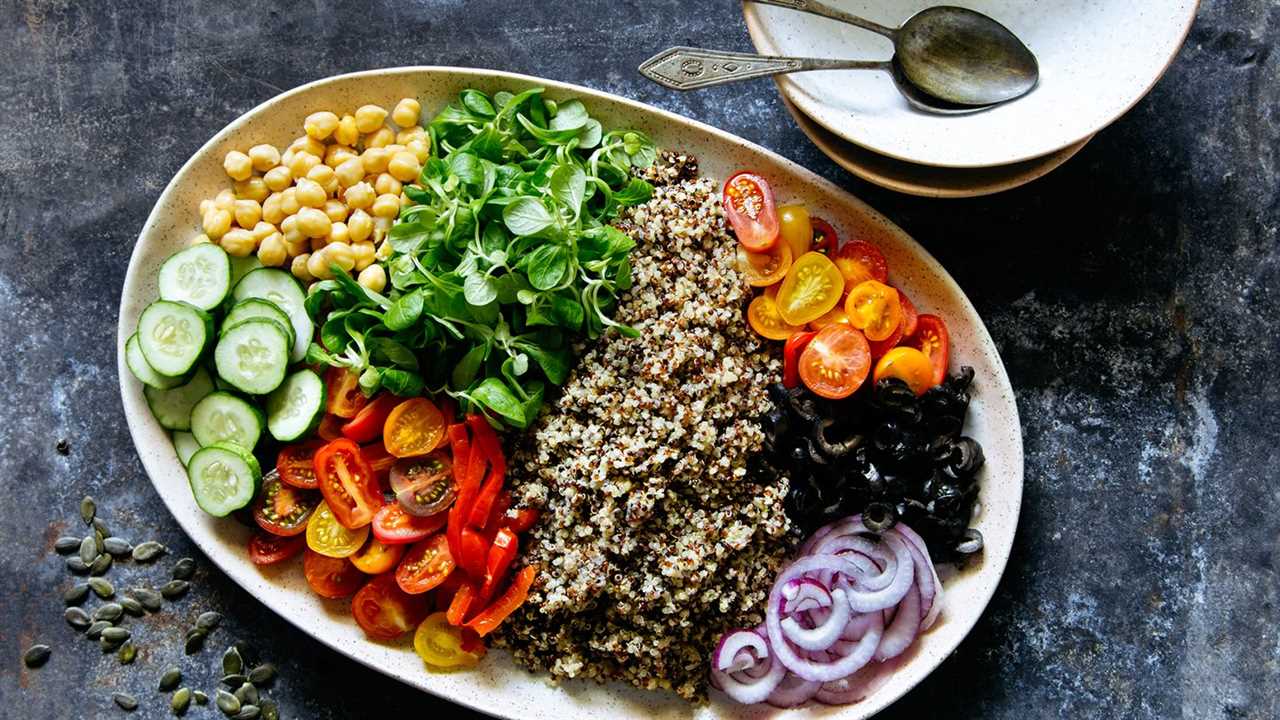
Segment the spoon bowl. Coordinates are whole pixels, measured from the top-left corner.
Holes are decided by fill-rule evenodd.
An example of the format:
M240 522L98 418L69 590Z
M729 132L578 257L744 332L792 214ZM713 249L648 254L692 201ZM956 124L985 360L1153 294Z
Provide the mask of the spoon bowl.
M958 105L989 105L1008 101L1023 96L1037 85L1039 74L1038 63L1035 56L1017 36L991 17L969 9L950 6L926 8L910 18L893 35L895 47L895 82L899 83L898 68L908 84L937 99Z

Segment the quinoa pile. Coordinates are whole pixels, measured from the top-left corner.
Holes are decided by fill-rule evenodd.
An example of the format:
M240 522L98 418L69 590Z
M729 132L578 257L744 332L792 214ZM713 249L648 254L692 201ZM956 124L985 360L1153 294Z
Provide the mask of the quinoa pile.
M751 295L736 267L736 242L727 231L716 183L698 177L695 159L665 152L646 176L656 186L651 202L627 210L617 224L638 243L632 257L634 287L621 298L615 317L641 332L632 340L611 332L584 351L560 398L515 446L509 468L517 503L542 508L542 519L530 534L523 561L540 566L540 578L528 601L505 624L498 644L510 648L519 663L555 676L627 681L642 688L666 688L689 700L704 699L709 655L725 628L758 624L765 597L791 544L785 511L786 479L762 480L747 472L748 459L762 447L763 434L756 419L771 407L764 388L780 374L778 360L749 328L742 313Z

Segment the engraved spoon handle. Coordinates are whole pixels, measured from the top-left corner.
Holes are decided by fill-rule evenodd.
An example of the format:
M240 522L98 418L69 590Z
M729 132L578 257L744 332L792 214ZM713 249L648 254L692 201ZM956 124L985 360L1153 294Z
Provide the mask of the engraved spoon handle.
M812 14L853 25L884 36L893 40L898 29L888 27L827 5L815 0L750 0L758 3L791 9Z
M852 69L891 70L889 61L850 60L772 56L678 46L662 51L640 65L639 72L648 78L666 87L677 90L690 90L743 80L788 73L816 70Z

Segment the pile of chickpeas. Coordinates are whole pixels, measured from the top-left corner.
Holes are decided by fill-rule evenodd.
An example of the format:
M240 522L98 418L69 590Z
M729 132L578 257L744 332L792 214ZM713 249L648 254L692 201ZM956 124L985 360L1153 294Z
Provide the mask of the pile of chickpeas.
M303 134L282 151L269 144L254 145L246 152L230 151L222 164L234 186L199 204L203 231L192 242L216 242L232 256L246 257L254 253L265 267L287 267L303 283L332 278L331 264L356 274L360 285L380 293L387 284L386 270L376 261L388 259L391 249L385 237L403 205L409 204L402 187L416 180L430 154L430 138L419 122L421 107L415 99L404 98L389 112L378 105L364 105L351 114L340 115L325 110L306 117Z

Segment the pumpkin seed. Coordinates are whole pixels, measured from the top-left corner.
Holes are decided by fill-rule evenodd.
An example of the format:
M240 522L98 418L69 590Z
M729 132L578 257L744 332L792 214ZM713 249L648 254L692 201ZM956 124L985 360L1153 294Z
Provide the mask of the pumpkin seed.
M172 574L173 578L177 580L190 580L194 574L196 567L194 559L189 557L185 557L178 560L173 569Z
M41 644L36 644L29 648L23 656L23 660L26 667L34 669L42 666L47 662L51 654L51 650L49 646Z
M256 685L263 685L270 682L276 676L276 670L275 666L269 663L264 663L254 668L248 675L249 681Z
M95 548L99 554L105 552L105 536L95 529L93 536L95 544Z
M104 551L114 556L129 555L133 549L131 544L123 538L111 536L104 539L103 544Z
M168 691L174 689L180 682L182 677L181 670L175 666L167 669L162 675L159 681L158 687L159 691Z
M131 712L138 707L138 702L135 697L127 693L117 692L111 696L116 705L127 712Z
M69 536L59 537L55 542L54 548L58 554L69 554L78 551L82 542L81 538Z
M228 648L224 653L222 660L222 666L224 674L238 674L243 671L244 665L242 657L238 649L234 646Z
M143 587L139 587L130 590L128 594L135 599L147 610L153 612L159 611L162 606L162 597L159 593L152 589Z
M97 506L93 498L89 496L85 496L81 501L80 506L80 514L84 523L90 526L95 518Z
M220 682L225 685L232 688L237 688L247 681L248 679L245 675L239 674L229 674L222 677Z
M196 689L193 693L193 698L197 705L206 705L208 701L208 695L202 691Z
M137 647L131 643L127 643L121 647L118 654L118 659L121 664L129 665L135 660L137 653Z
M156 541L147 541L135 546L132 550L132 556L135 561L142 562L147 562L156 559L166 551L165 547Z
M117 644L125 642L131 637L131 633L128 629L116 626L112 626L104 629L101 633L101 638Z
M72 573L81 575L89 573L89 565L84 562L78 554L67 558L65 562L67 569Z
M175 715L180 716L186 712L191 702L192 693L189 687L182 687L175 692L172 697L170 703L171 709Z
M240 711L233 716L234 720L253 720L259 717L260 713L260 709L258 706L251 704L247 704L242 707Z
M202 648L207 635L206 632L197 628L188 631L185 638L184 649L185 654L190 655L199 652Z
M68 607L64 613L64 617L69 625L78 630L82 631L89 627L92 621L86 611L78 607Z
M166 599L171 601L177 599L186 594L190 586L189 581L179 580L171 580L160 587L160 594Z
M109 570L113 563L113 557L107 554L100 554L90 567L89 570L91 575L98 576L105 574Z
M261 716L262 720L279 720L279 713L277 705L274 701L264 700L260 706L261 710Z
M217 628L220 624L223 618L222 614L215 611L208 611L200 615L196 621L196 627L207 631L211 631Z
M98 607L93 616L94 620L106 620L113 623L121 618L123 614L123 607L117 603L112 602L104 604Z
M112 627L112 623L104 620L99 620L92 623L85 632L87 637L94 640L100 639L101 633L107 628Z
M227 716L232 716L239 712L241 708L241 703L233 694L221 689L216 692L215 698L215 702L218 708Z
M99 554L97 550L95 538L92 535L83 537L79 550L79 556L82 562L86 565L90 565L95 561Z
M98 642L103 653L109 653L116 652L121 645L119 641L110 640L105 637L100 637Z
M102 534L104 538L112 536L105 522L99 518L95 518L92 523L95 531Z
M101 577L92 577L88 580L87 584L97 596L104 599L112 597L115 593L113 585L107 580Z
M64 602L69 605L76 605L81 603L87 598L90 588L88 584L80 583L73 586L66 591L63 596Z
M118 600L119 603L127 614L137 617L144 615L144 608L136 599L125 597Z
M257 688L249 682L244 682L234 693L241 702L246 705L256 705L259 699L259 694Z

